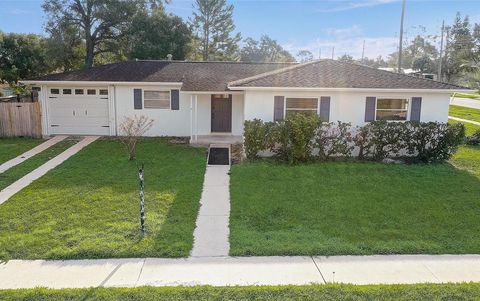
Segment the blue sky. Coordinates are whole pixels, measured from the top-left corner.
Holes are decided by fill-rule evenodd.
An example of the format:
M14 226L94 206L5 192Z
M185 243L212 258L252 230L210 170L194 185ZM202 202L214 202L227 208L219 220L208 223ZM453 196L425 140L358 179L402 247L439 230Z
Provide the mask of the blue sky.
M332 46L335 48L335 57L346 53L356 57L361 57L363 40L365 40L365 54L369 57L385 56L397 49L401 4L401 0L319 0L315 1L267 0L262 1L244 0L227 0L235 6L234 19L238 31L245 37L259 38L263 34L269 35L294 54L303 49L311 50L317 58L321 50L322 57L331 57ZM457 11L469 15L472 21L480 23L480 0L407 0L405 22L405 37L408 39L421 32L423 26L427 35L439 35L442 19L451 24ZM42 26L45 20L41 7L43 0L0 0L0 31L44 34ZM168 11L187 19L191 16L193 0L173 0L167 7Z

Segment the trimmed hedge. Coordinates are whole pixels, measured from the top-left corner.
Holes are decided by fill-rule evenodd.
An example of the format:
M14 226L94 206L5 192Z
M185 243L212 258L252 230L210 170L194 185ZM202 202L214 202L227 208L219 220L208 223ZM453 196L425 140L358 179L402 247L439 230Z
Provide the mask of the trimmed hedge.
M350 285L315 285L293 286L257 286L235 287L211 287L207 286L187 287L150 287L128 288L103 288L69 289L56 290L39 288L35 289L9 290L0 291L0 300L5 301L71 301L75 300L90 301L100 301L141 300L145 301L156 300L267 300L403 300L407 301L420 300L477 300L480 295L480 283L464 283L462 284L427 284L405 285L364 285L360 286Z
M450 124L434 122L397 122L377 121L371 122L361 127L352 127L350 123L339 122L335 123L321 122L317 115L294 114L279 122L264 122L258 119L250 121L245 121L244 131L246 155L248 159L256 159L261 150L270 150L278 159L292 163L304 162L314 160L329 160L335 158L346 158L354 156L361 160L375 160L379 161L389 158L402 158L412 162L421 162L425 163L442 162L449 159L455 152L460 144L464 141L465 131L463 124Z

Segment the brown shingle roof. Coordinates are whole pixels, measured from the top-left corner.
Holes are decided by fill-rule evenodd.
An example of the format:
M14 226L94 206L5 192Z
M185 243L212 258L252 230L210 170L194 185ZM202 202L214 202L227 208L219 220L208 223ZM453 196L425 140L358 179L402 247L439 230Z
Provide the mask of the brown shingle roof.
M233 62L199 62L177 61L146 61L129 61L97 66L89 69L79 70L62 73L48 75L36 78L33 80L46 81L102 81L125 82L183 82L182 90L187 91L223 91L227 90L227 82L237 80L292 65L289 63L255 63Z
M211 62L167 61L128 61L98 66L88 69L48 75L32 79L40 81L97 81L120 82L183 82L182 91L228 91L227 85L234 87L298 87L321 88L372 88L395 89L467 89L467 88L440 82L381 70L357 64L331 60L320 60L302 64L282 63Z
M288 67L252 77L239 80L229 83L229 87L297 87L320 88L367 88L390 89L468 89L468 88L432 80L405 75L377 69L357 64L328 59L320 60Z

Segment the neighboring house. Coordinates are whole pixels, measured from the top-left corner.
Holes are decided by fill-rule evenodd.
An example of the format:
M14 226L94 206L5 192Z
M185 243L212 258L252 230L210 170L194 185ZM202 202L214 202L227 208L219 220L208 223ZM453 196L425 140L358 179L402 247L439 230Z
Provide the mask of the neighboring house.
M419 70L412 69L408 68L410 69L402 69L402 71L404 74L427 79L437 80L437 75L432 73L425 73ZM387 71L396 72L396 68L386 67L380 67L382 68L378 68L378 69Z
M319 60L302 64L280 63L204 62L170 61L131 61L99 66L89 69L49 75L24 82L41 88L40 99L42 106L42 126L44 135L60 134L97 135L119 135L119 125L124 116L145 115L154 120L154 125L146 135L153 136L188 136L194 142L207 142L222 139L233 142L241 140L244 121L258 118L267 121L279 121L292 112L317 112L323 120L351 122L354 126L375 120L407 120L447 122L450 96L451 92L466 91L463 87L376 69L356 64L332 60Z

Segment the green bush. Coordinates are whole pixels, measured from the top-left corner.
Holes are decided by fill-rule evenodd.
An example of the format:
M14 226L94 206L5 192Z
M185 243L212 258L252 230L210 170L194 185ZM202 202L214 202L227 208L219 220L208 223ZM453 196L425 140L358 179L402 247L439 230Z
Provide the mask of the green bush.
M353 141L353 136L351 130L351 124L339 121L336 123L321 123L316 134L315 145L315 149L318 151L317 158L321 160L327 160L333 157L350 157L354 148Z
M250 121L245 121L244 126L244 136L245 154L248 159L254 159L258 158L258 152L267 148L266 139L267 136L265 123L259 119L255 119Z
M255 158L260 150L270 149L280 159L292 163L305 162L315 158L319 160L328 160L334 157L351 157L356 149L360 160L375 160L380 161L386 158L405 157L410 161L415 161L427 163L444 161L449 159L464 140L465 132L463 124L459 123L450 125L445 123L431 122L397 122L377 121L371 122L363 126L352 129L351 124L342 122L334 123L322 123L316 115L292 114L283 121L274 123L265 123L258 119L245 122L245 146L248 158Z
M410 130L405 139L408 139L407 148L408 152L415 160L426 163L435 162L441 162L449 159L453 155L465 138L465 130L464 125L460 123L452 124L433 122L422 123L416 122L410 122Z
M290 163L296 163L309 161L312 157L313 143L316 132L320 121L317 115L313 114L291 114L283 121L273 126L271 132L276 139L270 140L271 150L279 156L282 159Z
M466 144L473 145L479 145L480 143L480 129L477 129L474 134L466 138Z

